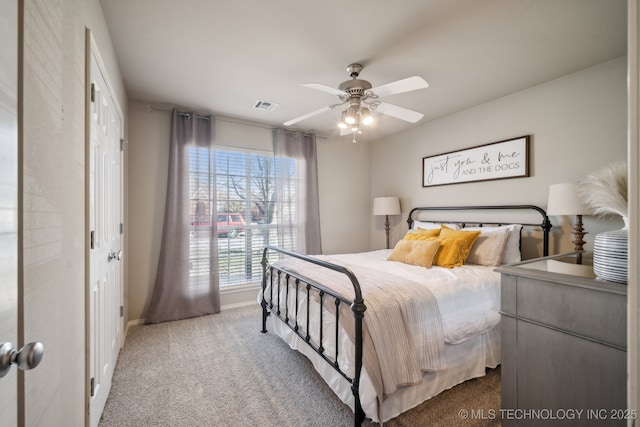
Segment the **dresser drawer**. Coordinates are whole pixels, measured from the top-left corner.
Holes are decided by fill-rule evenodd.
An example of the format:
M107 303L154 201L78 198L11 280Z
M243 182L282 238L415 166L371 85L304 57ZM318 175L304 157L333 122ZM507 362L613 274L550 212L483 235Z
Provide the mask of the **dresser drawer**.
M627 286L599 280L593 276L552 272L549 262L565 255L552 256L496 268L501 273L502 409L527 411L534 410L563 411L569 409L588 411L616 411L626 409ZM551 420L503 418L502 426L531 426L574 425L578 426L625 425L624 420L584 418L573 420ZM570 270L589 271L588 264L575 263Z
M621 348L626 348L626 318L627 302L626 295L576 285L560 284L550 281L528 277L503 275L503 313L513 315L520 319L533 322L569 333Z

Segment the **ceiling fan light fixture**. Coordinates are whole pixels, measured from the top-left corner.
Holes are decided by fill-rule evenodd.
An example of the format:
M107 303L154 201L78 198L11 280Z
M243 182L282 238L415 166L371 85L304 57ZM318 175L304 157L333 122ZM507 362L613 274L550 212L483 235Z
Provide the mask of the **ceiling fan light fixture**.
M283 123L287 127L340 106L347 104L346 110L342 111L340 121L337 123L342 135L350 131L355 134L361 132L361 124L365 126L371 125L376 121L370 110L376 110L376 119L380 113L415 124L425 116L421 113L380 101L380 98L421 89L427 88L428 84L424 79L418 76L413 76L378 86L374 88L369 81L363 80L358 78L363 68L361 64L351 64L346 68L351 79L343 82L336 88L317 83L307 83L302 86L331 94L338 97L339 103L326 106L310 113L305 114Z
M346 110L341 113L341 117L339 123L338 122L338 127L342 129L346 129L348 126L346 122L347 112Z
M346 111L345 123L346 122L348 124L352 124L356 123L357 119L358 111L358 107L351 105L351 107L350 105Z
M361 118L361 122L365 125L369 125L373 123L373 118L368 108L364 107L366 108L361 108L360 113Z

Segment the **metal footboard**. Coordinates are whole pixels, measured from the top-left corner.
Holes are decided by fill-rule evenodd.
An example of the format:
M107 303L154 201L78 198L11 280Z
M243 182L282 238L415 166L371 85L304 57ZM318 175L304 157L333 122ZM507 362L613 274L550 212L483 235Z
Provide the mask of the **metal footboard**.
M363 300L360 285L356 277L348 268L296 253L273 246L267 245L263 251L262 263L263 271L261 304L262 308L262 332L267 333L266 325L267 317L272 314L280 319L310 347L351 384L351 388L354 398L354 426L362 425L365 415L360 402L359 389L362 364L362 326L364 314L366 307ZM269 251L276 252L330 269L347 276L353 286L355 298L351 301L335 293L322 285L302 276L270 264L268 260ZM339 309L341 304L348 304L353 312L355 357L354 365L355 369L353 377L344 372L339 365L338 359L340 350L339 341ZM336 320L335 329L335 352L331 355L327 355L323 345L324 326L323 321L323 313L326 299L329 304L334 304ZM310 306L311 292L317 292L320 306L319 312L320 318L318 344L312 342L310 334ZM306 312L306 324L303 332L297 322L300 317L298 300L300 290L306 291L306 307L301 308ZM289 303L291 298L295 299L294 312L290 314ZM267 300L267 288L269 288L269 295ZM281 299L284 291L284 301Z

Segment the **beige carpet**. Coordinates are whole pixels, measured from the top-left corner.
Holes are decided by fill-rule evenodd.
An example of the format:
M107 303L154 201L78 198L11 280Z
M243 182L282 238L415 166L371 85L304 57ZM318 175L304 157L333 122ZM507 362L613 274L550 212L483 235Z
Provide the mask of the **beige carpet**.
M291 349L272 333L261 334L260 306L252 305L214 315L161 324L130 327L126 343L120 354L113 381L112 389L99 427L124 426L190 426L353 426L353 412L337 398L316 373L307 359ZM500 404L500 373L498 369L489 371L487 376L464 383L387 422L384 426L498 426L501 421L486 419L461 419L460 411L482 410L488 415L492 409L498 415ZM363 425L376 425L367 419Z

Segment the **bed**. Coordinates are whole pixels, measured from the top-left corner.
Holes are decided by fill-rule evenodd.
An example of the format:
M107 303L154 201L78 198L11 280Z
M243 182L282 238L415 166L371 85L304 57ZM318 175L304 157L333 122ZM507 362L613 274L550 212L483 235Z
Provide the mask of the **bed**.
M422 207L412 209L407 220L409 231L394 248L355 254L307 256L272 246L265 246L263 253L263 278L259 298L262 308L262 332L267 333L267 318L272 317L271 327L289 346L308 357L317 371L339 398L354 410L354 425L360 425L366 416L381 424L445 390L472 378L484 376L487 368L496 368L500 363L500 278L494 266L521 261L523 240L541 247L542 256L548 255L550 222L544 210L532 205ZM527 219L532 215L541 222L521 220L523 213ZM480 216L482 220L469 221L469 214ZM450 213L444 221L432 216ZM513 216L517 221L501 220Z

